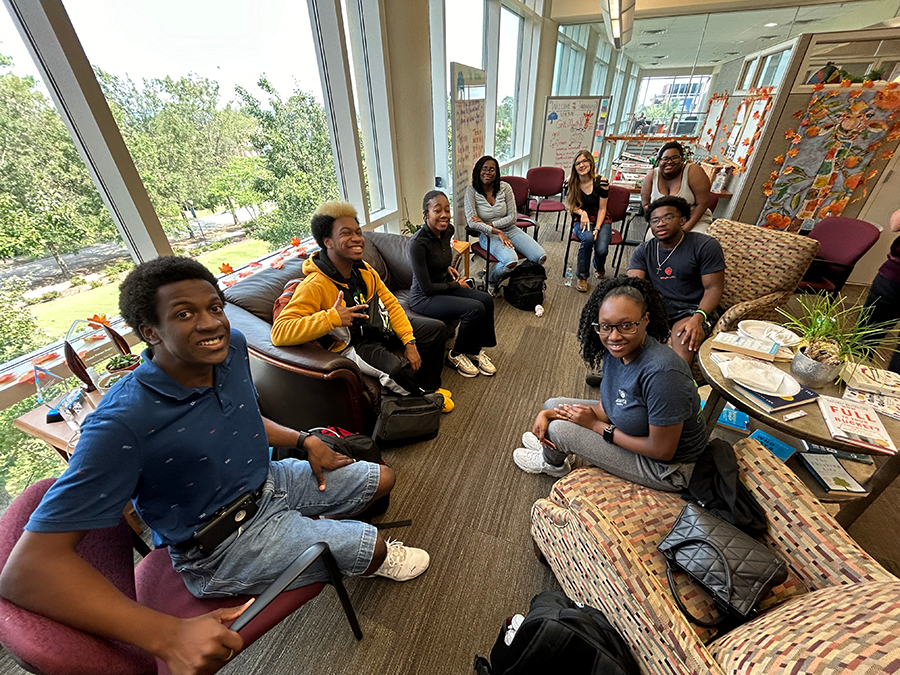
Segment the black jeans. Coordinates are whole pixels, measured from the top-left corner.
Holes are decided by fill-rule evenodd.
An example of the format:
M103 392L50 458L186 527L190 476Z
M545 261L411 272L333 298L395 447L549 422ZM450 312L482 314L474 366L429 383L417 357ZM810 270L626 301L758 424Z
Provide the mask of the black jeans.
M410 308L417 313L443 321L460 319L460 323L454 347L454 352L468 354L478 354L482 348L496 346L496 339L494 325L494 299L487 293L465 287L453 290L446 293L420 298L410 302Z
M900 283L891 280L881 274L877 274L873 281L869 294L864 304L865 307L874 307L869 322L876 323L890 321L897 322L900 318ZM887 369L896 373L900 373L900 353L894 351ZM895 347L900 348L900 341Z
M413 328L417 349L422 361L419 370L414 372L405 356L398 354L378 342L365 341L353 344L357 353L365 362L387 374L394 381L412 394L420 394L422 390L433 391L441 387L441 373L443 366L444 349L448 336L448 330L444 322L426 317L408 317Z

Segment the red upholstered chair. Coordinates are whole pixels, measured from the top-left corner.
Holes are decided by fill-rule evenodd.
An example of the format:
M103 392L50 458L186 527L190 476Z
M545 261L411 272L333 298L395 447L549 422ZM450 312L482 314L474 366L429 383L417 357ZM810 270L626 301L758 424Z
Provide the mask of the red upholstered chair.
M614 225L621 222L625 224L630 197L629 190L612 184L609 188L609 194L607 204L607 210L605 222L609 222ZM569 239L567 243L563 269L563 277L567 271L571 242L581 242L574 230L574 218L570 224ZM613 227L610 246L619 246L613 257L614 263L617 255L621 257L624 239L622 232ZM627 228L624 232L627 236Z
M533 235L536 242L538 237L539 226L536 221L523 213L527 209L529 198L529 184L526 178L515 176L504 176L500 180L507 182L513 190L516 202L517 215L516 226L527 231L527 227L535 227Z
M482 282L476 286L484 291L488 291L488 278L491 267L500 261L490 252L491 242L489 237L487 240L488 245L486 248L481 245L480 240L481 232L466 226L466 238L468 242L470 237L474 237L475 241L470 246L470 250L474 255L483 259L485 263L484 277ZM517 252L517 256L519 260L525 258L521 253Z
M0 642L27 671L46 675L166 675L169 670L148 653L135 647L79 631L0 599ZM79 555L104 575L126 596L144 605L175 616L186 618L207 613L221 607L233 607L245 603L251 596L241 596L199 600L189 593L180 576L173 568L167 549L156 549L134 568L130 529L123 521L113 528L90 531L77 547ZM230 626L242 635L245 648L271 628L321 592L324 583L313 584L289 591L279 592L321 556L338 593L355 636L360 640L362 635L333 558L324 543L318 543L305 552ZM0 521L0 570L5 565L28 519L55 479L45 479L32 485L16 498Z
M711 214L714 213L720 198L719 194L711 192L709 196L709 199L707 207Z
M877 227L867 222L851 218L837 217L826 217L817 223L809 233L810 237L820 242L819 253L798 286L798 291L805 292L824 291L832 294L840 291L858 261L876 242L881 234Z
M559 222L561 214L567 210L562 200L563 186L565 179L565 173L563 169L556 167L536 167L528 170L526 175L529 188L530 198L528 204L529 211L535 213L535 220L538 220L541 212L558 212L556 229L559 230ZM559 199L550 199L550 197L559 195Z

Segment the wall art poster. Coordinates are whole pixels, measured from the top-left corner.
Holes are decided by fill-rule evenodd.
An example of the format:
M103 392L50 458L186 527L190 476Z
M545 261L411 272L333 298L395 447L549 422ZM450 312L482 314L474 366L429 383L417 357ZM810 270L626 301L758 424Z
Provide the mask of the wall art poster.
M799 125L797 130L789 129L784 134L789 143L786 153L774 159L780 167L763 186L767 199L757 224L772 229L795 231L811 228L817 221L828 215L839 216L850 201L851 193L877 172L870 168L876 160L877 149L886 141L897 140L900 133L893 125L900 103L900 89L874 90L870 88L843 88L814 94L806 111L798 112Z

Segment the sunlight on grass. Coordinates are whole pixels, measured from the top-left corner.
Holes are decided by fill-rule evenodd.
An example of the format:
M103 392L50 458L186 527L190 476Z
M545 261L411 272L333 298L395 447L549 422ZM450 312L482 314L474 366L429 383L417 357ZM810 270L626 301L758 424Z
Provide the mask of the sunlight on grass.
M118 316L118 284L107 285L71 296L28 307L36 317L40 327L54 339L64 337L73 321L77 319L85 319L95 314L105 314L109 317ZM196 258L218 276L218 267L222 262L227 262L236 268L269 252L269 244L258 240L248 239L202 255Z

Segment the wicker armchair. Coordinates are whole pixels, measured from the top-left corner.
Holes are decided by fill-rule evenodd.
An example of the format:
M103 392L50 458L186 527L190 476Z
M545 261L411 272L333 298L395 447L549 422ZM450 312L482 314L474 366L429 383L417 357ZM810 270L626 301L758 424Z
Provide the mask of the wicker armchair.
M714 333L735 330L739 321L750 319L774 320L777 316L774 309L787 303L819 250L819 242L808 237L759 227L725 219L717 219L706 232L717 239L722 246L726 263L724 292L719 306L726 308L714 329Z
M780 461L754 439L743 439L735 446L742 480L765 510L770 532L761 540L789 565L789 579L763 599L762 615L722 636L689 623L675 604L666 581L665 562L656 547L670 529L684 503L678 494L659 492L621 480L597 468L580 468L556 482L548 498L537 501L532 510L532 536L568 597L601 609L629 645L643 675L685 675L708 674L777 675L814 672L820 675L862 675L895 671L900 650L900 581L867 555L820 505L799 479ZM708 597L683 574L676 575L680 596L695 616L711 619L716 614Z

